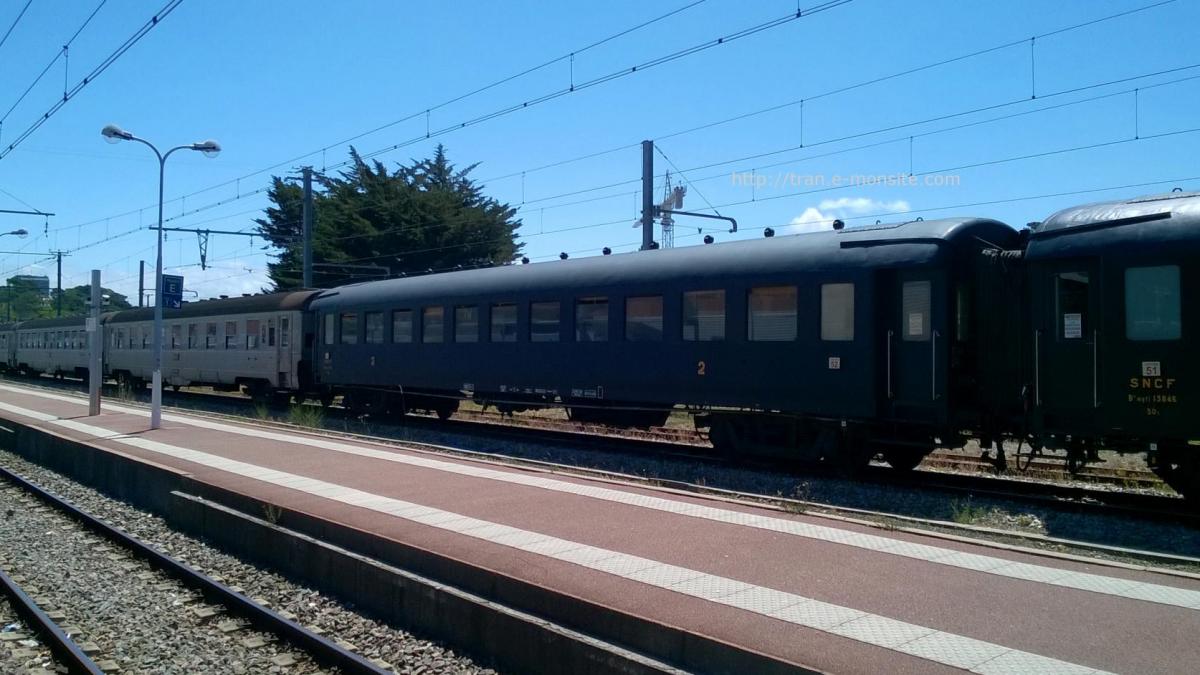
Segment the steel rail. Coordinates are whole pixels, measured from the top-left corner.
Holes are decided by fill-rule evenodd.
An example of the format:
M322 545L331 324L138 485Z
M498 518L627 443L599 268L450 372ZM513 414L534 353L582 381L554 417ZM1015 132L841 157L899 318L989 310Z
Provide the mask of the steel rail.
M0 467L0 478L26 490L51 507L78 521L88 529L130 551L156 568L170 575L186 585L201 592L208 601L224 605L234 613L247 619L257 627L280 636L297 647L306 651L321 665L338 669L343 673L386 675L391 672L350 651L267 608L196 570L153 548L145 543L89 514L78 507L3 467ZM102 672L98 668L92 671L77 671L98 674Z
M43 639L53 654L72 675L103 675L103 671L33 600L10 576L0 569L0 584L16 610Z

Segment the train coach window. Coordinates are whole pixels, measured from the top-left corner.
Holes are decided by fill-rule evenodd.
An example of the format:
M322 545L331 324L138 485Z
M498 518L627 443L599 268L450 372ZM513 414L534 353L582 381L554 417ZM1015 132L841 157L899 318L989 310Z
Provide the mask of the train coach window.
M217 323L211 322L206 324L205 347L207 349L215 349L217 342Z
M832 283L821 285L821 339L825 341L852 341L854 337L854 283Z
M340 344L357 344L358 340L358 326L357 313L341 313L339 322Z
M178 349L181 347L182 331L183 326L180 324L175 324L171 326L171 349Z
M225 349L236 349L238 346L238 325L236 321L227 321L225 324Z
M683 293L683 341L722 341L725 337L725 290L715 290L713 291L692 291Z
M1086 271L1060 273L1056 275L1056 298L1058 333L1059 339L1083 339L1089 328L1088 324L1089 276Z
M393 343L409 343L413 342L413 314L412 310L395 310L392 314L392 339Z
M187 349L197 349L199 346L199 324L192 323L187 325Z
M260 333L260 320L247 319L246 324L246 349L253 349L259 347Z
M795 286L755 287L749 292L748 339L752 341L790 341L795 339L797 334L797 290Z
M479 341L479 310L477 306L460 306L455 308L455 342L464 343L473 343Z
M625 336L627 341L661 341L663 337L663 296L647 296L645 297L630 297L626 299L626 313Z
M1130 340L1178 340L1181 336L1180 268L1174 265L1164 266L1128 268L1125 272L1125 297L1126 337Z
M512 303L492 304L491 311L491 323L490 338L492 342L517 342L517 305Z
M286 317L280 317L279 334L279 346L282 348L288 348L290 345L290 319Z
M384 341L384 329L383 312L365 312L365 342L369 344L382 344Z
M437 307L427 307L423 308L422 317L422 342L427 343L441 343L444 339L444 308L439 306Z
M907 341L915 341L922 342L930 340L931 282L926 280L906 282L902 285L902 340Z
M335 342L334 326L335 328L335 316L332 314L326 314L324 317L324 325L323 329L324 339L324 344L329 345L333 345Z
M530 307L530 341L535 342L557 342L560 338L560 302L533 302Z
M580 342L599 342L608 340L608 299L604 297L589 297L576 300L576 340Z

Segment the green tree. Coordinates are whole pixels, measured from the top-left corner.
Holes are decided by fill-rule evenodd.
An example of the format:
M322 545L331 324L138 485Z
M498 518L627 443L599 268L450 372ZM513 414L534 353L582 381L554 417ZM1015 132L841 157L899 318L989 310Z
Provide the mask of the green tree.
M91 285L81 285L63 290L62 315L67 316L86 315L90 309L88 304L91 294ZM132 308L126 296L108 288L101 287L101 293L108 296L107 303L102 307L102 311L113 311ZM56 310L55 304L56 300L52 298L50 308Z
M49 297L28 280L14 277L7 280L6 286L0 294L0 320L20 321L38 318L45 318L57 316L57 289L51 289ZM86 314L89 310L87 303L90 298L90 285L83 285L63 290L62 316L74 316ZM103 309L109 311L131 308L126 296L115 291L102 287L102 293L109 296L109 302Z
M321 191L314 195L315 223L313 241L314 283L320 288L387 276L509 263L519 255L523 244L516 242L515 209L483 194L482 188L468 176L476 164L459 170L448 160L444 147L438 146L433 157L400 166L390 172L380 161L366 162L351 148L351 166L334 176L315 176ZM276 290L296 289L302 286L302 189L276 176L267 194L273 204L257 222L261 234L280 252L269 266L269 274Z

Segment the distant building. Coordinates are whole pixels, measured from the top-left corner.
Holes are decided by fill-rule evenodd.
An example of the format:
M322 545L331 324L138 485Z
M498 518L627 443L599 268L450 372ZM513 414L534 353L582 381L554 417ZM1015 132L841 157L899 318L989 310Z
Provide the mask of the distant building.
M27 286L35 289L44 296L50 296L50 285L48 276L42 275L16 275L10 279L11 285L16 286Z

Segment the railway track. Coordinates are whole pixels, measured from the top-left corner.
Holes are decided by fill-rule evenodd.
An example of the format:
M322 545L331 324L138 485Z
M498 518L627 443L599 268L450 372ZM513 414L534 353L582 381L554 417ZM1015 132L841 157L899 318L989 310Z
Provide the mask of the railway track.
M391 672L276 612L256 600L94 516L7 469L0 467L0 500L4 504L5 520L0 526L8 551L0 561L6 570L0 576L12 604L70 673L132 672L276 672L307 673L332 672L380 675Z
M4 625L4 632L0 634L0 657L10 663L20 663L22 668L29 670L39 668L44 672L53 672L61 668L73 674L99 675L104 672L70 637L50 616L51 612L39 605L22 585L26 579L20 575L11 576L5 571L6 561L0 558L0 587L8 601L0 603L0 620Z
M1053 474L1050 462L1034 462L1028 475L994 473L990 459L943 450L915 472L899 473L885 466L872 465L853 478L879 486L900 485L916 489L939 490L953 497L983 496L1028 503L1068 512L1104 512L1200 527L1200 513L1175 494L1160 491L1162 483L1146 476L1132 477L1115 471L1107 475L1102 471L1071 476L1060 468ZM357 432L350 431L357 421L348 411L336 406L324 410L330 421L341 421L351 436L369 436L381 441L431 445L420 441L403 440L406 429L418 429L466 436L476 440L477 449L463 454L482 454L511 461L529 461L496 444L500 440L514 445L558 444L598 451L626 453L646 458L692 462L715 467L737 467L774 472L801 480L814 476L835 477L838 471L818 465L796 466L780 460L732 458L718 456L698 434L688 429L651 430L615 433L603 427L562 420L506 416L486 411L464 410L448 421L429 415L409 415L400 419L360 425ZM181 404L184 409L229 415L242 419L257 413L255 404L245 396L183 390L179 392L165 391L167 400ZM704 491L708 486L666 481L675 488ZM604 473L603 469L561 465L575 470ZM1133 487L1149 487L1153 490L1129 490ZM439 451L448 452L454 449L440 446ZM767 500L780 495L761 495ZM935 469L950 467L954 472Z

